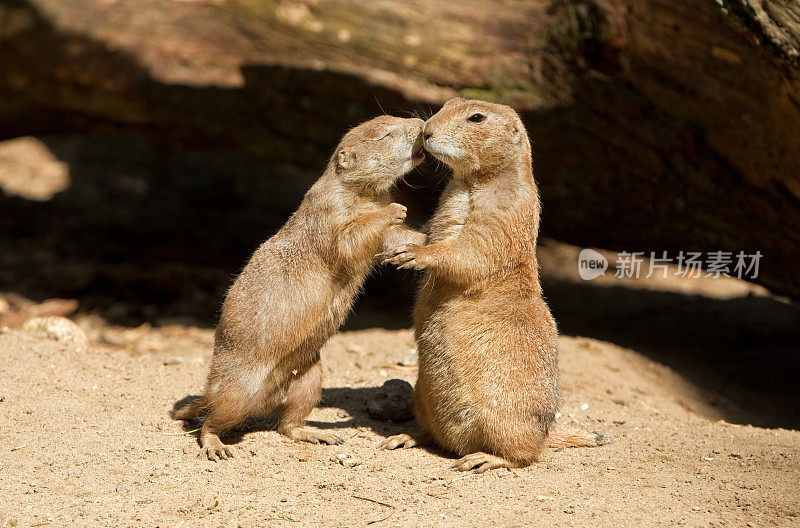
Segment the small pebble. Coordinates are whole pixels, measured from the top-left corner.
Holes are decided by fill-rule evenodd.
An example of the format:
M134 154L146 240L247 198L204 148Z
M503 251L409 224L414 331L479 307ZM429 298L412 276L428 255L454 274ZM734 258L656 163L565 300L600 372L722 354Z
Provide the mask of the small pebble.
M359 355L364 353L364 348L358 345L352 344L346 347L347 352L349 352L355 354L359 354Z
M580 408L582 411L586 411L589 407L589 404L587 403L583 403Z
M361 459L355 458L346 458L340 462L344 467L351 468L362 464L363 463Z
M35 332L44 332L48 338L62 342L73 344L81 350L85 350L88 346L88 339L83 330L70 320L59 316L53 316L49 317L37 317L29 319L23 324L23 330Z
M355 457L345 454L340 453L329 459L333 462L337 462L345 467L351 468L362 464L364 462L359 458Z
M418 352L417 348L412 348L408 353L403 359L398 362L398 365L403 366L417 366L419 361Z
M185 362L185 359L180 357L171 357L163 361L163 365L167 366L172 365L179 364Z
M114 346L123 346L125 342L123 336L119 333L107 330L104 330L100 336L100 340L104 343Z

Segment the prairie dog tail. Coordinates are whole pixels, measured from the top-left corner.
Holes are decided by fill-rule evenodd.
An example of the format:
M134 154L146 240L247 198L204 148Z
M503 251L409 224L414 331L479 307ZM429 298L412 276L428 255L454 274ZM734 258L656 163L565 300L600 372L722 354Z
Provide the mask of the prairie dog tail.
M592 432L576 427L566 427L550 431L545 441L545 446L550 447L595 447L607 444L612 440L610 438L596 432Z
M190 420L199 416L204 413L205 402L205 398L201 397L196 397L181 407L176 408L170 411L171 418L178 420Z

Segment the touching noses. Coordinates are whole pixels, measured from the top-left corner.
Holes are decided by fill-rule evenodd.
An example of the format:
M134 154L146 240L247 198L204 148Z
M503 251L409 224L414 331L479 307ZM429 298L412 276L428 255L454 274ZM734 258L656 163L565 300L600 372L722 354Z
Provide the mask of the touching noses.
M433 132L430 126L429 126L427 122L424 127L423 132L424 140L428 141L433 134Z

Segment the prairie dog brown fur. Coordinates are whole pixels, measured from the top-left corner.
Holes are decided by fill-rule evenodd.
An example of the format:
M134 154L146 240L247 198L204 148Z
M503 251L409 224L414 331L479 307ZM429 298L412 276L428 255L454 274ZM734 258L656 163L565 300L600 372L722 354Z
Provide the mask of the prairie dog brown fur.
M173 418L184 420L207 414L201 433L201 456L213 460L231 457L234 452L220 441L219 435L254 415L267 415L277 408L281 412L277 431L297 441L334 444L343 442L338 436L305 426L305 418L321 398L320 347L338 330L380 251L406 241L424 243L425 236L402 226L407 208L391 201L389 191L398 180L422 161L422 120L382 116L356 126L343 137L321 178L310 188L296 212L278 232L259 247L227 293L215 335L214 353L203 396L172 412Z
M429 223L429 245L406 245L382 253L384 259L402 268L425 269L414 311L415 333L419 354L419 371L415 391L415 415L427 437L462 458L453 464L454 469L483 471L501 467L523 467L537 460L544 445L598 445L596 436L580 429L550 431L561 400L558 391L557 326L542 296L535 250L539 228L540 202L531 167L531 149L528 135L517 113L507 106L472 100L452 99L425 124L425 149L453 169L453 178L441 196L438 209ZM406 434L384 440L383 448L410 447L420 442Z

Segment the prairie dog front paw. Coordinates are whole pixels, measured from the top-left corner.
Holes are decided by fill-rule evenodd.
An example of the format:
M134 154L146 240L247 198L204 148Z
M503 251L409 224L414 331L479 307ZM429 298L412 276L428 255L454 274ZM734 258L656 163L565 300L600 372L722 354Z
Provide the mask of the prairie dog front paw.
M405 221L407 213L407 209L404 205L396 203L392 203L385 207L390 223L394 225L403 223Z
M421 270L426 267L421 258L422 251L420 246L412 244L405 244L388 250L378 254L376 257L382 264L394 264L400 269L412 269Z

